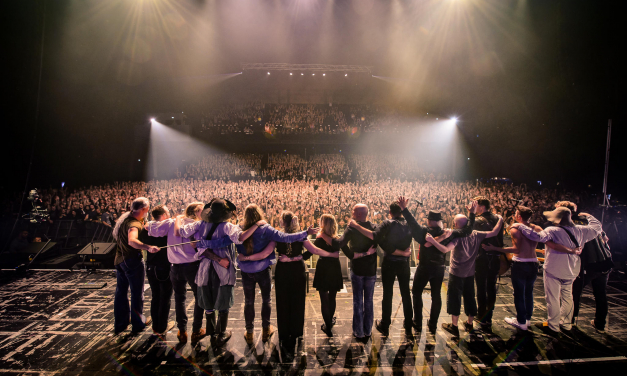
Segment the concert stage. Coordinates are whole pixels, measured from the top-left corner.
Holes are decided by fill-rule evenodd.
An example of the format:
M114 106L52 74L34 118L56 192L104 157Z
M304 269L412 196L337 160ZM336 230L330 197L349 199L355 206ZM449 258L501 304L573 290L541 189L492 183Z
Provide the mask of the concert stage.
M594 303L590 288L584 291L579 327L567 336L554 338L544 332L542 322L546 317L541 276L536 283L536 307L531 334L518 334L502 321L504 317L513 315L514 309L510 278L503 278L499 288L493 333L475 332L469 335L461 329L461 341L452 341L451 335L439 328L435 337L424 333L411 342L406 341L401 329L402 313L400 294L395 294L391 337L383 340L375 329L371 340L365 347L351 338L352 298L350 282L345 280L346 289L338 294L337 319L334 338L329 338L319 329L322 321L318 296L313 287L307 295L305 332L302 354L291 364L281 363L276 346L279 337L275 333L267 345L262 343L260 314L261 296L257 295L256 303L255 344L249 348L244 341L243 291L240 284L236 289L235 304L231 311L229 326L234 335L224 350L217 353L207 348L208 339L202 340L197 348L177 345L176 328L169 332L165 342L151 336L148 329L141 335L118 341L113 337L113 296L115 288L115 272L101 271L91 275L85 272L37 271L21 277L14 277L9 273L3 273L3 283L0 287L0 374L44 375L48 374L81 375L123 374L128 375L148 375L187 374L191 375L288 373L293 374L422 374L574 375L583 374L614 375L627 373L627 282L611 278L608 288L610 307L607 334L599 334L589 325L594 312ZM378 281L375 293L375 319L381 316L382 286ZM144 312L148 314L151 291L146 283L145 305ZM192 294L188 291L188 312L191 328ZM445 300L440 322L449 322ZM426 310L430 305L428 291L424 296ZM174 304L172 304L170 320L174 320ZM271 315L276 319L274 307Z

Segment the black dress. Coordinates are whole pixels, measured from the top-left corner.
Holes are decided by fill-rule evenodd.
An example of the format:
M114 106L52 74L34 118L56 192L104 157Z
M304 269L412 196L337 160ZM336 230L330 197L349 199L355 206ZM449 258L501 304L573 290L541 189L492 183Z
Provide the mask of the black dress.
M318 291L340 291L343 287L343 281L340 262L338 258L328 257L320 257L317 262L313 285ZM340 242L336 239L332 239L332 245L329 245L323 238L317 238L314 242L315 246L330 253L339 252L340 248ZM305 251L304 258L310 257L311 253Z
M277 262L275 273L275 285L277 321L279 339L284 347L291 351L293 350L297 338L303 336L306 295L306 271L304 262L302 261L284 262ZM285 255L289 257L295 257L302 254L303 246L303 242L295 242L291 243L277 243L276 248L279 255Z

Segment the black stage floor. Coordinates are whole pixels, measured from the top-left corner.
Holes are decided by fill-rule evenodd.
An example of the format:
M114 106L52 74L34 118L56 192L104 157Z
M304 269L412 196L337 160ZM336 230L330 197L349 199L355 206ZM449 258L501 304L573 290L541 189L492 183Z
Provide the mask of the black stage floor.
M244 340L243 290L238 286L229 324L234 336L224 349L217 354L207 347L208 339L203 339L196 348L178 345L176 329L169 333L165 342L150 336L150 330L136 337L124 336L120 344L113 336L113 295L115 287L115 272L102 271L92 275L82 272L37 271L26 276L7 280L0 286L0 374L44 375L48 374L81 375L120 374L132 375L199 374L354 374L387 375L391 374L428 375L461 374L534 375L627 374L627 282L612 280L608 288L610 305L608 333L598 334L589 323L594 311L594 303L590 289L585 290L579 327L571 335L555 338L545 334L541 323L546 317L541 278L536 282L536 307L531 335L520 335L501 320L513 315L514 309L510 278L504 278L499 288L493 333L476 332L470 335L462 331L461 340L455 341L440 328L435 337L424 334L408 342L402 333L402 309L399 293L394 296L393 322L390 339L383 339L374 329L372 340L364 346L351 339L352 299L350 282L346 281L346 289L338 294L337 317L334 337L330 338L320 331L321 320L319 298L312 288L307 297L306 323L302 355L290 364L281 363L276 346L278 338L275 334L265 346L261 339L260 306L261 300L258 294L255 345L248 347ZM382 289L378 282L375 294L375 318L380 317ZM149 312L151 290L146 289L145 312ZM108 285L100 289L83 289L90 283ZM451 322L444 305L440 322ZM424 297L426 309L431 305L428 290ZM189 291L188 314L191 318L192 296ZM174 320L173 304L170 319Z

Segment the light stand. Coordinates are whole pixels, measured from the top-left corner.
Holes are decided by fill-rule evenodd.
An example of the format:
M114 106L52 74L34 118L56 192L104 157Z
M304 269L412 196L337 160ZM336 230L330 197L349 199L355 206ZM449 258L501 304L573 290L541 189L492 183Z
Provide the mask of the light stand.
M607 194L607 182L609 165L610 149L611 133L612 123L612 119L608 119L608 128L606 148L606 156L604 178L603 187L603 191L602 216L601 225L603 225L604 221L605 210L610 206L609 200Z

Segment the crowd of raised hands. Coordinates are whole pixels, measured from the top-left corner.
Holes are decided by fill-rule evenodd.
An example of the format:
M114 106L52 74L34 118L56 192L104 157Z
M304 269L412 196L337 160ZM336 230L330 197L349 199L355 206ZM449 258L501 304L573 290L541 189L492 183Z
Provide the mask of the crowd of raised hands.
M303 228L316 225L320 216L325 213L334 214L341 229L345 229L350 220L352 206L357 203L365 203L369 208L369 220L376 224L386 219L390 203L400 195L410 198L408 208L420 223L424 223L429 210L440 210L447 227L452 227L453 217L459 213L465 213L465 206L476 196L483 195L491 200L493 211L507 218L513 214L513 209L518 203L528 206L535 211L531 223L543 224L541 213L552 208L555 201L566 200L585 205L586 196L570 192L544 189L532 191L523 186L501 185L487 185L476 182L457 182L445 179L438 179L435 174L426 174L421 178L410 180L372 180L357 182L336 182L318 179L295 180L288 174L269 179L231 181L227 180L186 178L144 182L125 182L74 190L41 190L42 207L48 209L51 215L50 221L70 219L99 221L111 225L123 212L127 211L133 199L140 196L147 197L153 205L166 204L173 214L181 214L189 203L197 201L206 203L216 196L229 199L241 210L250 203L258 204L266 213L268 222L278 228L281 211L290 210L297 215Z

